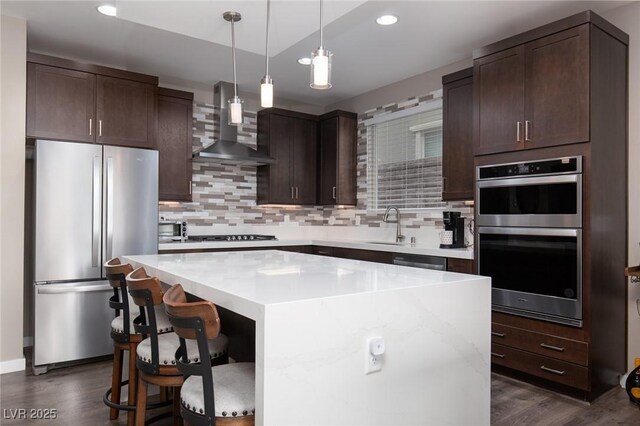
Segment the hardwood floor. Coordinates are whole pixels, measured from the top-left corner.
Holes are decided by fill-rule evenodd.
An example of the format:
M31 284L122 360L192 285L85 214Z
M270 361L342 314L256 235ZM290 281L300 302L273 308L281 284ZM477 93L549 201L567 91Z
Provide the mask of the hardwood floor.
M0 405L2 409L0 424L5 425L95 425L126 425L126 414L121 413L118 420L108 421L109 409L102 403L102 396L110 382L111 361L93 363L52 370L44 375L36 376L21 371L0 376ZM496 426L513 425L640 425L640 409L630 403L624 390L620 388L613 389L590 405L586 403L558 395L500 375L492 374L491 424ZM7 419L11 411L20 408L31 409L57 409L56 420L17 419L13 420ZM172 424L169 418L154 424L162 425ZM153 415L167 409L153 411Z

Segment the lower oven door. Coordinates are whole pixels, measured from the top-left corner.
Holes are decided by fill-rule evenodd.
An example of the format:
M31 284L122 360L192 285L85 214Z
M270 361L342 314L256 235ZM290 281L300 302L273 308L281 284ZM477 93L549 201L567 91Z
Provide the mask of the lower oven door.
M576 326L582 326L582 230L576 229L479 227L478 232L478 266L480 275L490 276L492 280L492 304L494 310Z

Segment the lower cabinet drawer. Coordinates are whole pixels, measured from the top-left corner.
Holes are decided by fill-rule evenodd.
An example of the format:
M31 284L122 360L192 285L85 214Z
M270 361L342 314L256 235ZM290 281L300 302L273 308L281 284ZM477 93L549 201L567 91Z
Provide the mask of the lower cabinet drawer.
M570 363L547 357L492 343L491 350L491 357L492 363L503 366L575 388L589 391L589 381L588 368Z
M586 366L588 365L588 344L583 342L526 330L496 323L492 323L492 343L498 344L511 347L565 361Z

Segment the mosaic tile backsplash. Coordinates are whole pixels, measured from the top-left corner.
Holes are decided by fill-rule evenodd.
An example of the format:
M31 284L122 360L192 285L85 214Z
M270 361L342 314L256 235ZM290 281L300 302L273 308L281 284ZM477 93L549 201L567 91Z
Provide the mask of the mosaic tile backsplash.
M193 161L193 202L160 202L160 217L168 220L187 220L192 232L194 228L227 226L236 227L276 226L325 227L340 227L351 226L377 228L390 226L382 222L383 212L367 211L367 138L364 120L380 115L413 107L441 96L441 90L423 96L410 98L399 103L386 105L370 110L359 116L358 125L357 160L357 207L297 206L256 206L256 168L218 162ZM193 110L193 150L197 151L213 142L213 105L195 103ZM402 211L402 229L442 228L442 209ZM238 141L255 148L257 144L257 113L246 111L243 124L238 130ZM446 209L461 211L464 217L473 218L473 207L460 203L447 203ZM238 232L230 229L229 233Z

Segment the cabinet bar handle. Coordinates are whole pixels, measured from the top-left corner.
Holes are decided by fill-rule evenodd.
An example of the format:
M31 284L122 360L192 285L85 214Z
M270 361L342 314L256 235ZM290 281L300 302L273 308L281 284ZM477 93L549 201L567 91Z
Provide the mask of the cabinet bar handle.
M565 350L565 348L546 344L545 343L541 343L540 346L544 348L560 352L564 352Z
M101 138L102 134L102 120L99 120L99 135Z
M89 135L92 136L92 120L90 117L89 122Z
M192 195L192 188L193 184L191 180L189 182L189 195Z
M291 199L295 199L294 196L294 187L291 187Z
M529 142L531 141L530 136L530 130L531 122L528 120L526 120L525 123L525 142Z
M505 333L493 332L492 330L491 335L498 337L505 337L506 335Z
M543 364L540 368L540 369L557 375L561 375L561 376L565 374L565 371L558 370L546 367Z
M518 121L517 122L517 133L516 142L521 142L521 132L522 122Z
M442 192L446 192L446 185L447 179L446 177L442 177Z
M491 356L494 356L499 358L503 358L506 356L503 354L498 353L494 352L491 352Z
M336 186L333 186L332 191L332 196L335 201L336 198Z
M297 200L299 198L298 187L295 187L295 199Z

